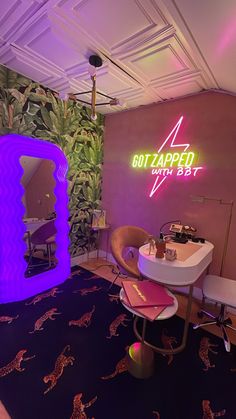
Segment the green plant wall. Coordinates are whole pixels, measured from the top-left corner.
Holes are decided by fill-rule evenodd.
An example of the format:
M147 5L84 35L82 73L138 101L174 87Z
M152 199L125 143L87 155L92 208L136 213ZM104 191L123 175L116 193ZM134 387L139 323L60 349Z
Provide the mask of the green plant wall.
M67 157L69 166L68 177L69 186L68 191L69 196L70 226L70 250L71 256L83 254L87 249L90 230L92 210L100 208L101 200L101 175L103 156L103 141L104 117L98 113L96 121L91 121L89 109L72 100L63 101L58 98L56 93L5 67L0 65L0 135L12 133L43 139L59 145Z

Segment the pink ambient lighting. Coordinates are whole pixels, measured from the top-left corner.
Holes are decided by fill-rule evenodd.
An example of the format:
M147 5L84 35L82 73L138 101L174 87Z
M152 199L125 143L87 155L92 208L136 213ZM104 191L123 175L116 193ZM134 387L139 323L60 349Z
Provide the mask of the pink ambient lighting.
M22 300L32 296L57 285L65 281L68 277L70 273L70 258L68 250L69 244L68 205L66 172L68 168L66 157L59 147L51 143L34 138L30 138L13 134L0 137L0 227L0 303L4 303ZM55 268L25 279L26 263L24 256L26 249L26 244L23 238L26 231L26 227L23 221L25 210L22 200L24 193L24 189L21 184L21 180L23 173L23 169L20 163L21 156L28 156L49 159L55 163L55 170L53 174L55 181L55 186L54 193L56 198L55 209L57 216L55 221L56 231L56 258L58 262Z
M216 55L217 53L219 59L223 59L222 55L227 53L228 48L233 46L235 41L236 29L236 24L235 17L236 9L232 13L232 17L233 17L229 22L228 20L227 25L224 30L220 32L221 37L219 40L218 46L216 51Z

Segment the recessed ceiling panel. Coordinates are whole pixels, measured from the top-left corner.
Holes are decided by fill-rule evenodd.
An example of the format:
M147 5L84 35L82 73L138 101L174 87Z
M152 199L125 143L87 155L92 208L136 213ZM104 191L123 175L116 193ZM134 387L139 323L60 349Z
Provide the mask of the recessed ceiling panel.
M69 2L63 7L72 7L74 12L85 22L88 29L91 28L92 33L96 33L113 47L136 36L144 31L146 31L156 25L155 24L151 17L145 10L143 6L143 2L132 0L99 0L101 1L93 0L81 0L83 1L74 0Z
M29 78L33 80L37 80L38 82L43 84L48 77L43 70L41 72L39 68L38 68L32 65L32 66L20 60L15 57L8 61L7 60L6 66ZM46 83L46 86L49 87L48 83Z
M143 47L138 51L125 55L123 61L128 65L126 66L137 74L144 80L150 83L155 80L158 80L164 77L168 77L170 75L178 75L188 70L192 67L192 63L186 54L181 44L176 36L171 36L167 39L161 40L158 43L158 39L147 47ZM121 55L120 59L122 59Z
M176 0L176 4L181 14L204 57L219 86L223 89L236 91L236 79L234 70L236 65L236 4L235 0L228 0L224 1L218 0L213 0L189 2L189 0Z
M183 62L181 62L180 57L178 57L172 47L170 45L162 48L158 48L149 53L145 52L135 59L131 60L131 64L138 70L142 72L144 76L151 80L151 81L164 76L167 76L174 73L178 73L186 69Z
M204 2L184 0L0 0L0 63L52 89L72 92L91 89L91 80L88 71L88 59L91 54L99 54L103 60L103 66L97 70L97 89L111 96L126 100L131 107L197 92L203 89L220 88L236 93L235 67L236 63L236 28L235 24L236 8L235 0L205 0ZM112 111L119 111L120 107L113 107ZM107 112L107 108L103 106L102 111Z
M123 74L119 71L114 67L115 66L110 65L106 67L107 71L97 75L97 89L105 92L108 91L112 96L121 92L124 93L131 90L132 88L136 88L137 87L137 83L130 77L124 73Z
M199 92L207 89L207 85L206 81L204 77L204 72L196 71L190 71L182 75L177 76L179 77L171 76L162 80L155 81L151 83L151 86L155 92L161 96L164 99L172 98L186 95L191 93L191 88L193 93ZM182 94L180 93L182 89Z
M163 96L164 98L168 99L186 95L199 92L203 89L201 83L197 80L186 80L176 85L168 86L157 89Z
M36 80L41 83L46 85L44 87L50 87L49 82L58 79L60 79L63 73L57 69L53 68L53 66L47 65L37 57L32 56L19 49L18 49L13 46L8 50L5 45L0 51L0 55L1 63L27 77L35 81Z
M159 99L158 95L156 99L151 98L148 96L143 95L141 96L135 97L131 99L127 100L127 107L130 108L147 105L148 104L154 103L160 101L160 97Z
M78 63L78 61L85 58L77 51L71 49L62 42L57 37L53 32L51 28L51 24L48 19L46 13L36 21L31 24L20 38L16 40L16 44L30 51L35 53L54 64L63 69L69 67Z
M0 35L6 40L10 39L11 40L15 33L19 31L22 26L47 0L43 0L39 1L35 0L28 1L24 0L0 0Z

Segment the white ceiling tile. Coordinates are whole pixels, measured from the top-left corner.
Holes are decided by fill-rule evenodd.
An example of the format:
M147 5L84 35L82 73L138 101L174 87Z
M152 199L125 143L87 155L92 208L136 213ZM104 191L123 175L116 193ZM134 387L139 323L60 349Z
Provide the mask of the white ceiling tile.
M119 0L103 0L98 3L96 0L87 0L80 3L74 10L78 11L87 25L91 26L92 30L97 32L102 37L106 40L108 40L113 47L117 44L144 30L148 27L153 24L152 20L146 16L144 14L138 5L135 1Z
M116 95L122 93L122 94L133 89L133 88L137 87L137 83L133 80L127 75L118 70L114 65L110 64L106 66L106 72L102 72L100 75L98 71L97 80L97 88L102 91L105 92L107 89L112 95Z
M34 15L40 8L44 4L46 4L47 0L38 1L36 0L0 0L0 36L7 40L11 41L20 29L24 23Z
M149 97L144 96L141 96L134 98L127 101L127 107L130 108L147 105L147 104L156 103L162 100L158 97L157 96L156 100L155 100Z
M189 58L178 39L176 35L171 35L166 38L159 40L157 38L155 42L149 43L149 45L144 45L138 50L129 53L120 58L132 71L148 83L172 75L178 76L177 75L186 71L193 67L193 63Z
M47 78L47 77L43 71L40 71L40 69L36 67L33 67L23 61L19 60L15 57L14 57L6 63L6 66L11 68L11 69L16 71L25 76L26 76L31 79L36 80L40 83L44 84ZM48 86L47 84L44 85Z
M202 2L194 2L190 5L187 0L177 0L176 3L194 38L217 82L220 87L227 90L232 90L236 91L236 80L234 72L231 69L236 67L236 4L235 0L229 0L225 1L217 0L209 0ZM211 15L211 22L208 20Z
M167 78L161 80L155 81L151 83L151 87L164 99L172 98L181 96L181 94L177 93L182 91L182 95L190 94L192 89L192 93L200 92L207 89L207 85L206 81L204 77L204 72L196 71L189 71L183 75L171 76Z
M50 21L48 20L47 13L42 14L37 21L32 22L24 32L14 43L22 48L24 48L32 53L36 53L37 55L42 57L61 68L64 69L70 66L77 64L79 60L83 59L83 56L78 54L78 52L71 50L62 42L56 36L52 31Z
M73 13L83 20L85 24L93 33L97 33L100 37L109 42L112 48L130 39L155 26L156 25L151 16L145 10L142 3L147 3L131 0L100 0L99 2L96 0L74 0L66 3L62 6L62 9L71 9Z
M187 81L183 81L180 83L172 86L168 86L160 88L157 90L163 95L165 99L175 98L181 96L187 95L192 93L196 93L202 90L202 87L198 80L185 80Z
M52 81L63 76L63 72L54 67L53 66L26 52L13 46L10 49L5 46L0 50L1 63L12 69L19 72L21 74L39 82L43 84L47 87L50 87L50 81Z
M151 52L146 51L137 58L130 60L131 63L137 70L142 72L144 77L151 81L161 77L170 75L171 74L176 74L186 69L186 67L170 45L160 48L155 49Z
M236 94L235 68L236 64L236 32L235 25L236 5L235 0L206 0L202 2L182 0L0 0L0 63L16 71L57 91L73 93L91 90L91 80L88 71L88 62L90 54L98 54L103 60L102 67L97 69L97 90L110 96L125 100L128 108L197 92L204 89L221 88ZM98 109L105 113L120 111L120 107L102 106Z

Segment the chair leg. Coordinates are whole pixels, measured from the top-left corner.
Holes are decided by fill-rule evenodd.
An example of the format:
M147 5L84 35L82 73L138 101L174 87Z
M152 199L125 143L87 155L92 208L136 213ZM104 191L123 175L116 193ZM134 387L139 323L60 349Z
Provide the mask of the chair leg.
M230 340L229 339L224 325L221 325L221 329L222 331L223 337L225 348L227 352L230 352L231 346Z
M36 246L34 244L32 248L31 247L31 252L30 252L27 266L26 271L27 272L29 272L30 267L33 256L35 249Z
M222 305L221 303L220 312L218 316L218 319L220 323L224 323L224 322L226 319L226 307L223 303Z
M232 325L230 325L226 323L226 325L224 325L231 329L235 331L236 331L236 328L231 326Z
M116 267L117 271L116 272L114 268L112 269L112 273L116 274L116 275L112 283L109 285L108 290L110 290L116 281L119 276L121 276L123 278L127 278L127 275L123 274L120 269L118 265L116 265Z
M228 327L236 332L236 328L232 326L231 325L232 322L230 318L226 318L227 313L226 310L226 306L225 304L221 304L219 316L215 316L212 314L203 310L202 309L200 313L202 313L213 319L212 321L207 321L197 324L193 325L193 329L197 329L202 326L215 325L213 324L217 325L221 329L224 342L224 345L227 352L230 352L231 346L230 340L227 334L226 328Z
M51 266L51 245L49 244L47 245L47 249L49 264L49 269Z
M216 317L216 316L204 310L201 310L200 313L203 314L204 314L209 317L215 319Z
M117 272L115 277L112 283L109 285L108 290L110 290L115 283L117 279L120 275L121 273L118 267L116 268L118 268L118 272Z
M199 329L197 328L204 326L202 327L210 325L217 324L217 321L215 320L213 321L206 321L198 324L194 324L193 327L194 330Z

